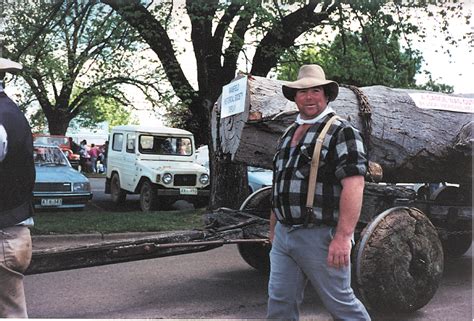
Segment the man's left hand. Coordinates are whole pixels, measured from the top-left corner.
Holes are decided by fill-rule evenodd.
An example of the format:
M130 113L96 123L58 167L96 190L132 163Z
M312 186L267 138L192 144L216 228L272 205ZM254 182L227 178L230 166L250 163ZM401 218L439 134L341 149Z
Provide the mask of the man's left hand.
M341 268L349 265L350 261L350 256L352 244L351 243L351 238L337 236L337 232L334 238L329 245L328 254L327 260L328 266L336 268Z

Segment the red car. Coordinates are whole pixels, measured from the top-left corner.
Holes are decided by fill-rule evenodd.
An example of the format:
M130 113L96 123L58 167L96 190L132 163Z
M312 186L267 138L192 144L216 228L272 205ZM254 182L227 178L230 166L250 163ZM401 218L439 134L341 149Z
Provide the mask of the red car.
M63 152L66 156L70 163L73 168L77 169L79 165L80 155L75 152L74 144L70 138L66 136L59 135L39 134L33 134L33 141L38 144L57 145Z

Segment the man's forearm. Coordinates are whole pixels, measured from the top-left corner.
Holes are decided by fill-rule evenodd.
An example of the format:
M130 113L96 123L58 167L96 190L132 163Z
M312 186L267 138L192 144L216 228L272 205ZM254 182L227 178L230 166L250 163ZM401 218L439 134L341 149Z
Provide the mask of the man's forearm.
M364 185L364 176L352 176L343 179L341 182L343 187L341 193L339 207L339 217L336 232L340 237L351 238L353 234L360 215L362 204Z
M272 209L270 214L269 231L269 239L271 243L273 240L274 232L277 221L275 213L274 213Z

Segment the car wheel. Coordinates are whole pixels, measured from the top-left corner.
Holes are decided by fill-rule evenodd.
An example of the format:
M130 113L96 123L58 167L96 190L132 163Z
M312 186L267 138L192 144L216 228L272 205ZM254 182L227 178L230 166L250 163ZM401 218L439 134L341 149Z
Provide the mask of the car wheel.
M464 255L469 249L472 243L472 224L470 220L457 220L457 213L451 216L449 212L445 222L438 224L444 232L441 240L444 252L447 257L458 258ZM457 204L455 205L469 206L472 202L471 193L459 188L455 186L443 186L433 193L432 198L436 204L444 205Z
M209 205L209 197L201 197L194 200L193 203L195 209L206 207L206 209Z
M157 201L158 199L155 186L149 181L144 181L140 189L140 207L143 212L147 212L151 211L155 209L158 202Z
M111 196L112 200L115 204L119 204L124 202L126 198L126 193L120 186L120 179L118 174L113 174L111 181L111 187L110 185L111 191Z
M269 253L271 249L271 245L265 244L247 244L243 243L238 245L238 249L241 256L245 262L263 274L269 274L270 266ZM240 207L240 211L244 211L265 219L270 219L271 203L271 187L267 187L258 190L246 199Z

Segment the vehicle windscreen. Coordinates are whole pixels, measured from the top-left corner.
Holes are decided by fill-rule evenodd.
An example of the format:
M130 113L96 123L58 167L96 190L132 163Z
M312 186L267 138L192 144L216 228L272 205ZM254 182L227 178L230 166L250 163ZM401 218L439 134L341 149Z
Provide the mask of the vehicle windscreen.
M172 155L191 156L193 152L191 139L187 137L170 137L150 135L139 135L139 152L143 154L164 155Z
M59 146L64 145L68 146L69 144L68 138L66 137L60 137L42 136L36 136L33 141L39 144L43 144L54 145Z
M40 166L68 166L68 162L65 156L62 151L58 148L38 146L34 146L34 150L33 154L35 165Z

